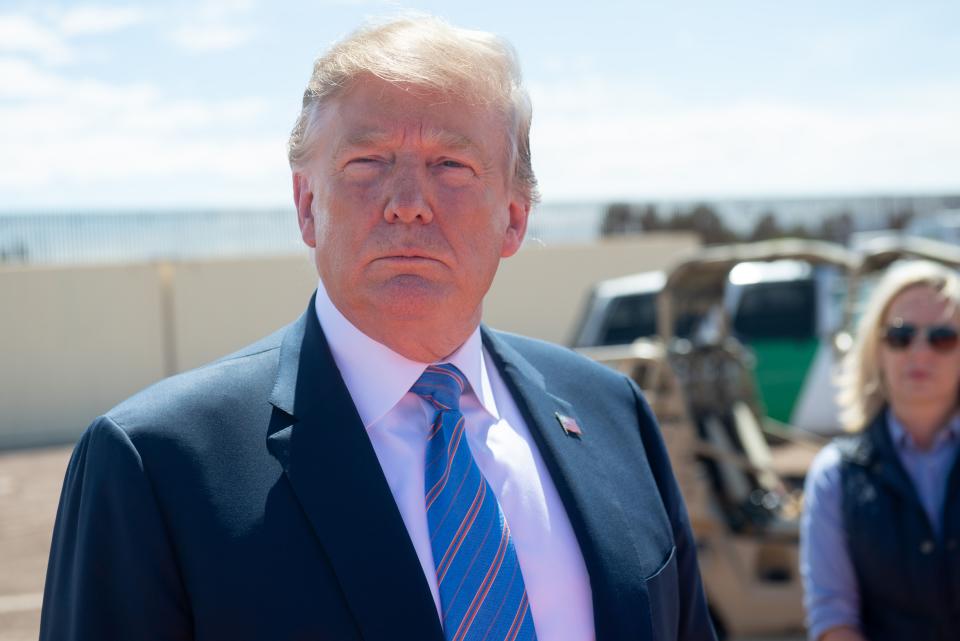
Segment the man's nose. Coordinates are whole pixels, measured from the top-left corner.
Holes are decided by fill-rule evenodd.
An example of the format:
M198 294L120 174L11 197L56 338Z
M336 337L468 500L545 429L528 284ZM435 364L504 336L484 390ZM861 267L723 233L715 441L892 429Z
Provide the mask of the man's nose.
M396 222L409 223L418 222L425 224L432 221L433 214L427 194L428 189L426 171L417 167L405 166L398 166L391 181L389 194L384 213L385 220L392 223Z

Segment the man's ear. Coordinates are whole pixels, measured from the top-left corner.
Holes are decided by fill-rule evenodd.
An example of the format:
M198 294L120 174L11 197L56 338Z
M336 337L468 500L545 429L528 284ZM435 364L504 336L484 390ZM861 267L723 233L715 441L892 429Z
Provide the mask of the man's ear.
M302 239L308 247L316 248L316 234L314 214L312 209L313 195L308 177L303 173L296 171L292 175L293 183L293 193Z
M506 258L515 254L521 247L526 234L528 218L531 210L531 204L527 199L517 196L513 196L508 205L508 225L504 237L501 252L501 257Z

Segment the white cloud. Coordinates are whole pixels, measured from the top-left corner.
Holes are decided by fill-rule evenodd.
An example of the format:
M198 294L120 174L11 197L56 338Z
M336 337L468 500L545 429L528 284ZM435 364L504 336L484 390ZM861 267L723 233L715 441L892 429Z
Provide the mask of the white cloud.
M236 14L250 12L256 5L255 0L203 0L197 3L197 10L200 15L207 19L215 19L224 18Z
M939 87L890 104L840 110L773 102L748 102L698 108L678 104L653 92L597 81L556 88L540 87L534 91L535 112L533 138L534 161L546 200L574 198L727 196L943 190L960 188L955 159L960 158L960 88Z
M170 40L180 48L190 52L199 53L229 50L243 45L249 42L253 36L254 30L253 26L241 24L245 18L257 4L252 0L203 0L192 7L180 17L180 24L169 33Z
M146 20L147 13L142 9L130 7L113 7L79 6L60 11L47 10L35 15L24 13L0 13L0 53L25 55L48 64L61 64L74 60L77 49L70 40L78 36L98 35L123 29Z
M0 14L0 52L27 54L37 56L49 62L62 62L70 57L71 51L61 36L53 30L39 23L35 20L25 15L11 14Z
M173 32L171 38L177 45L189 51L202 52L225 50L240 46L248 42L252 36L252 32L248 29L223 25L211 24L202 25L184 25Z
M94 6L77 6L65 11L56 18L60 31L68 36L87 35L98 35L117 31L143 22L147 16L147 12L141 8L135 7L116 7Z
M0 57L0 97L21 102L26 106L41 109L46 106L51 105L64 110L68 109L82 113L91 118L96 118L98 114L134 109L158 100L159 95L157 89L145 84L117 86L88 79L68 77L42 68L27 60L9 57Z
M323 0L317 5L332 7L353 7L374 6L379 5L396 10L405 8L396 0Z
M286 194L285 130L264 134L262 119L266 106L261 99L239 97L226 100L170 99L152 84L115 84L93 79L74 68L68 73L56 67L98 41L82 42L83 37L110 33L159 18L190 24L178 32L180 46L194 50L222 49L240 45L250 37L250 30L235 25L234 17L254 6L249 0L215 0L166 17L137 8L109 8L93 5L0 15L0 157L0 202L5 210L22 206L88 206L100 203L155 205L163 202L198 203L206 198L209 203L245 204L284 201ZM276 187L283 188L284 198L273 195Z
M286 197L285 133L264 132L260 122L266 108L261 100L241 97L222 101L170 100L152 85L114 85L52 73L22 60L0 59L0 158L0 202L6 210L25 204L36 206L80 207L101 204L148 206L175 201L188 205L202 189L211 205L219 192L222 204L276 203Z
M13 99L21 99L52 95L57 91L59 80L55 75L41 70L33 64L21 58L11 57L0 57L0 98Z

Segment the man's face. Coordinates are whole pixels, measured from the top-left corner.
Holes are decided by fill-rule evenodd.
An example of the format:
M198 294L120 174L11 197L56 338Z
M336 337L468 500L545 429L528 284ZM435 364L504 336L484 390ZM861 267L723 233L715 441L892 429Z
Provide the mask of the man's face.
M372 77L360 78L319 115L316 148L304 172L294 174L294 188L304 243L316 249L316 266L332 301L343 314L367 334L384 342L381 336L418 322L449 324L449 332L461 334L466 324L471 331L479 321L481 301L492 281L501 258L514 254L523 242L529 206L515 191L509 170L506 130L502 116L492 109L471 105L447 96L407 90Z

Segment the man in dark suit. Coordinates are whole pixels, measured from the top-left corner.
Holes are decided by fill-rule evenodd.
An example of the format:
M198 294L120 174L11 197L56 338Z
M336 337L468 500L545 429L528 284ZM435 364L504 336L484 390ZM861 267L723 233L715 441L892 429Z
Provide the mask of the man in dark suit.
M81 438L67 472L53 543L43 608L42 640L163 639L508 640L713 640L688 521L654 418L636 386L625 377L553 345L492 331L480 325L481 305L499 263L520 248L537 191L529 153L530 107L511 48L489 34L456 29L434 18L412 18L361 29L317 60L290 143L294 193L303 240L314 250L320 281L309 308L295 323L230 357L154 385L96 420Z

